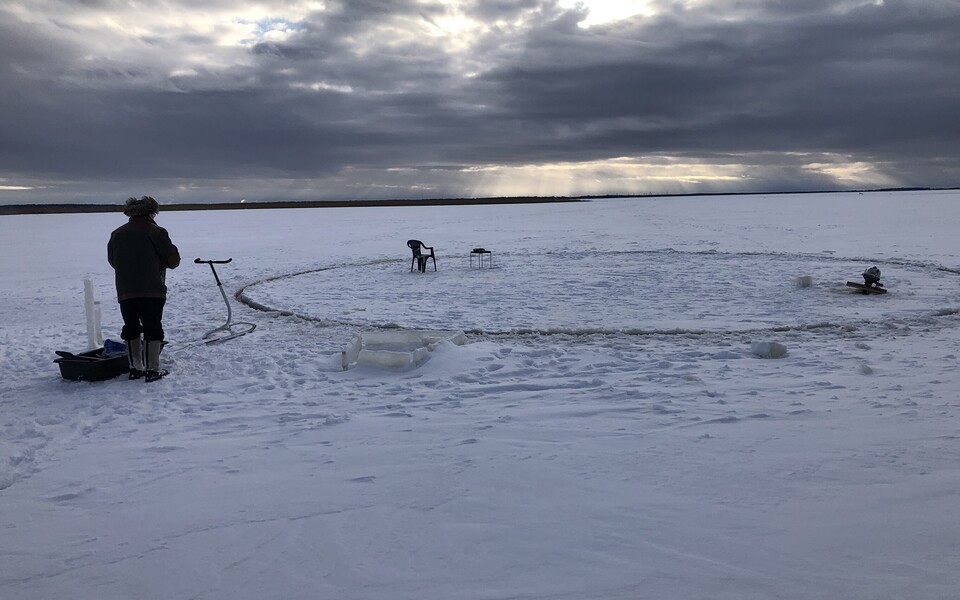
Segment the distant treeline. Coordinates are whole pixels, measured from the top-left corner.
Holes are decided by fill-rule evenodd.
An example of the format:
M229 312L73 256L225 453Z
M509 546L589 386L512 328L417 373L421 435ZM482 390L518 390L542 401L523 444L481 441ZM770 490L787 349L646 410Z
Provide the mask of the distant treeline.
M627 198L723 196L745 196L799 194L931 191L958 190L960 187L944 188L916 187L852 190L819 190L764 192L705 192L666 194L662 193L593 195L573 197L554 196L550 197L498 197L476 198L362 200L273 201L218 203L177 203L160 205L163 212L177 211L229 210L242 209L329 208L358 207L437 206L580 202L594 199ZM121 212L122 204L59 204L0 205L0 215L86 213Z
M181 211L304 208L429 206L479 205L579 202L581 198L559 197L493 197L487 198L419 199L413 200L295 201L234 202L230 203L185 203L161 204L161 212ZM8 205L0 206L0 215L36 214L95 213L122 212L122 204L42 204Z
M813 194L836 193L860 193L885 192L933 191L960 190L960 187L939 188L923 187L894 187L892 188L858 189L834 190L806 190L784 191L759 191L711 192L669 193L632 194L628 195L621 194L599 195L582 196L578 199L634 198L661 197L691 197L714 196L744 196L777 195Z

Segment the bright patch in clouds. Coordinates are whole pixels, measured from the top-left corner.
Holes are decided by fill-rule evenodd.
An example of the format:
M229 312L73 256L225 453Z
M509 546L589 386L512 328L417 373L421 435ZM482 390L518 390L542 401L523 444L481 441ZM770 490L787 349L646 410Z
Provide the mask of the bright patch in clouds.
M650 192L650 181L674 183L692 190L705 183L741 181L745 176L742 165L710 164L667 157L650 157L634 158L622 157L613 159L572 163L564 163L512 166L491 165L467 169L463 172L476 176L475 195L512 196L529 194L546 196L606 194L614 190L621 194Z
M655 11L650 7L650 3L646 0L562 0L559 5L569 9L583 7L589 11L586 19L580 23L581 28L624 19L637 15L652 15Z
M290 84L291 89L309 89L315 91L331 91L341 93L353 93L354 89L348 85L340 85L331 83L324 81L312 83L306 83L298 82Z
M853 160L845 157L829 154L824 157L832 162L809 162L802 167L811 171L823 173L844 184L870 186L874 185L891 186L900 185L896 180L887 176L874 164L867 162Z
M248 32L250 37L243 38L236 42L230 42L249 46L264 41L279 43L283 42L299 31L303 29L302 20L304 15L298 15L299 20L290 20L292 18L272 16L255 20L251 20L244 18L239 18L235 20L242 30Z
M321 2L287 2L281 6L252 2L238 2L226 3L219 7L200 8L188 11L175 4L166 4L145 6L132 2L113 7L109 11L78 8L57 18L59 22L68 23L73 30L94 33L100 38L106 33L111 34L110 44L121 40L150 39L165 39L187 35L208 37L218 46L247 46L263 41L282 41L298 31L311 12L325 9ZM12 10L23 21L35 20L31 13L15 6Z

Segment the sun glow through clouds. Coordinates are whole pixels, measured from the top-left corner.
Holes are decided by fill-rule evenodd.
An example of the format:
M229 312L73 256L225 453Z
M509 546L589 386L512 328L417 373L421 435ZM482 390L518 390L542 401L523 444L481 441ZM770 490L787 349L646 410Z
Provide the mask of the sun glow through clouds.
M649 190L649 181L669 182L693 192L706 183L742 181L747 176L742 165L728 164L710 164L668 157L621 157L605 160L512 166L490 165L468 168L463 171L474 178L474 195L509 196L531 194L547 196L604 194L611 193L639 194Z
M566 9L585 8L589 11L586 19L580 23L581 28L624 19L637 15L649 16L656 12L650 7L650 3L646 0L563 0L559 4Z
M899 185L896 180L887 176L875 165L868 162L852 160L848 158L832 155L825 157L835 162L813 162L803 165L804 169L825 174L841 183L857 185L877 185L892 186Z

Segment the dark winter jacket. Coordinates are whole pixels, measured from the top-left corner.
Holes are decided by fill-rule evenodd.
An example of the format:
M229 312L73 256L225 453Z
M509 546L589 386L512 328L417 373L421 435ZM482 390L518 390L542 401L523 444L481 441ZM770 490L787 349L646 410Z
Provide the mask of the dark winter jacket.
M127 223L113 231L107 246L108 263L114 268L118 302L133 298L166 298L165 272L167 268L174 269L179 265L181 260L178 249L171 241L167 231L158 225L149 217L134 216Z

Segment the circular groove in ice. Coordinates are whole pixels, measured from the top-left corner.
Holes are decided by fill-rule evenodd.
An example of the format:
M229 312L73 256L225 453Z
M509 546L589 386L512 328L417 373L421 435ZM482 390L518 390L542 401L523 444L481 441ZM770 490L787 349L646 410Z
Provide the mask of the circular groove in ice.
M806 329L872 322L888 319L906 320L956 312L956 273L941 267L914 262L790 254L659 251L630 252L563 252L497 255L495 269L471 269L467 261L440 257L438 272L409 272L409 260L382 260L361 264L341 265L282 275L249 285L236 294L239 300L255 308L295 315L311 320L374 327L458 329L474 333L684 333ZM863 281L859 273L873 264L881 268L883 282L891 292L883 296L863 296L845 285L846 281ZM813 285L803 288L794 284L798 277L811 276Z

